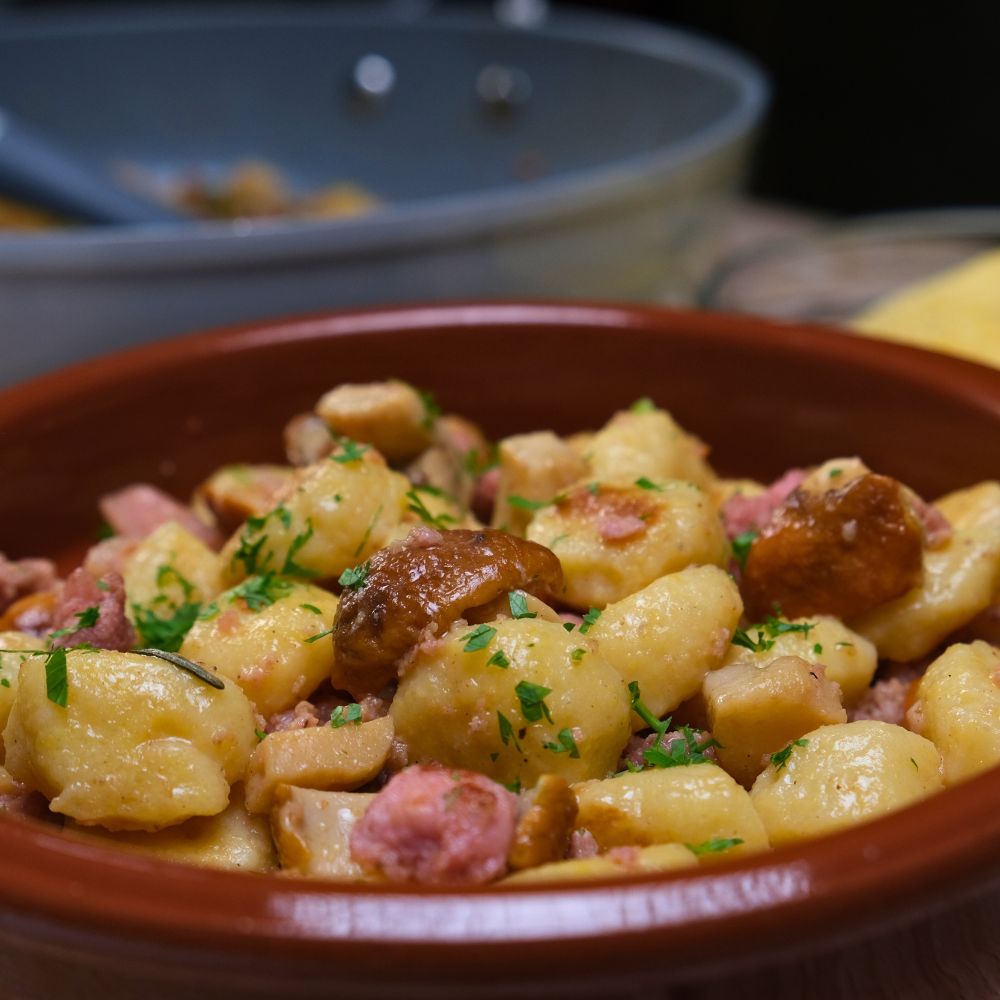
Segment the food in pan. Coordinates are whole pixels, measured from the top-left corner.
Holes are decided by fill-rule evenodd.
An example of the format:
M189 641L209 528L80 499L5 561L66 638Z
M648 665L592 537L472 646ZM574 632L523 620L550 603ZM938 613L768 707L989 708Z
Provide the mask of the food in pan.
M1000 482L977 483L931 502L854 456L788 472L771 484L719 478L704 446L651 400L641 399L594 432L518 434L492 445L477 427L401 381L337 387L285 426L286 465L234 465L217 470L185 505L147 484L129 485L100 503L109 533L64 580L45 559L0 560L0 720L3 730L2 808L63 825L66 835L197 864L353 881L472 886L673 870L793 844L887 814L1000 763L1000 652L996 626L1000 585Z

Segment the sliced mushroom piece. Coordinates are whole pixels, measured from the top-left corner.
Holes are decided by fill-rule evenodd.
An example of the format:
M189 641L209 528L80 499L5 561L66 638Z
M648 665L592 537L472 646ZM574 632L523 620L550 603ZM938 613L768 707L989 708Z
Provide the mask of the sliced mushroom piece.
M263 464L242 464L222 467L196 489L193 506L204 505L222 532L229 535L250 517L263 516L272 510L286 493L290 492L297 480L296 470L286 466Z
M847 620L907 592L922 579L923 532L900 483L883 475L864 474L839 488L816 494L797 489L771 519L749 550L740 587L749 617L759 620L779 607L783 616L794 618L815 614L828 614Z
M556 775L547 774L542 776L534 788L523 795L524 806L517 824L508 857L508 864L512 870L520 870L560 860L566 856L578 809L576 797L565 779Z
M291 465L299 467L312 464L327 456L333 451L334 441L327 423L319 416L311 412L294 416L285 427L283 436L286 456Z
M437 532L418 527L403 544L382 549L371 558L367 576L360 587L343 591L334 624L335 666L332 681L336 688L348 691L355 697L378 692L397 676L400 662L408 651L430 635L441 634L467 610L483 606L508 591L521 590L543 598L562 590L562 571L557 557L545 547L496 530L456 530Z

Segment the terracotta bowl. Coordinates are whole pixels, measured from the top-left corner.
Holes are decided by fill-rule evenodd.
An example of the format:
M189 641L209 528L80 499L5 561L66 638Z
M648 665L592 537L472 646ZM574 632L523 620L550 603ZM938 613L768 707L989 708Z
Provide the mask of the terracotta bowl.
M564 432L593 425L642 394L652 396L711 444L718 469L766 479L789 467L852 452L930 496L999 473L1000 373L954 360L818 329L724 316L616 306L489 304L420 307L341 314L212 332L154 345L51 375L0 395L0 549L12 556L50 553L69 563L95 535L97 496L131 480L150 480L182 496L219 463L278 459L282 423L334 383L395 375L432 389L446 408L471 415L495 435L549 426ZM1000 869L1000 769L900 813L813 843L689 873L557 888L433 892L338 885L181 867L74 843L41 825L0 817L0 950L4 995L22 997L329 996L630 996L647 987L714 974L868 934L997 885Z

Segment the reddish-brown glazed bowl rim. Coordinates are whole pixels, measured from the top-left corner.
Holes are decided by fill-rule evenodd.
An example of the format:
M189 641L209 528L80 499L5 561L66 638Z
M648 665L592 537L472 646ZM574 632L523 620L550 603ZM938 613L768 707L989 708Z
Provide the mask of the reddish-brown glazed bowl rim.
M259 955L289 955L348 963L359 979L379 971L387 945L401 977L449 979L449 965L463 949L475 948L477 967L488 982L541 981L572 968L575 976L625 963L632 971L707 967L863 932L873 924L922 912L963 891L983 890L1000 880L1000 768L891 816L816 841L741 860L674 874L564 886L531 886L475 891L433 891L371 886L343 887L324 882L189 868L78 842L38 825L0 816L0 910L134 941L216 948ZM825 361L904 375L911 384L959 394L1000 424L1000 372L899 345L855 338L830 330L743 317L668 311L651 307L544 303L490 303L398 307L263 323L202 333L150 345L54 373L0 394L0 425L107 389L141 371L209 362L259 345L388 330L413 333L436 327L561 326L643 330L670 335L671 328L704 338L712 351L750 338L787 351L809 351ZM516 967L512 967L510 945L517 945Z

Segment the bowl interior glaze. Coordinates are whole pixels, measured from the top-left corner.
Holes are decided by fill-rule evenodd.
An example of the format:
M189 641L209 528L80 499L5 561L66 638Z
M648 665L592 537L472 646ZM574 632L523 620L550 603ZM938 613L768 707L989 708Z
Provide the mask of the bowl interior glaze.
M47 553L69 567L95 536L99 494L133 480L148 480L182 497L220 463L281 458L281 426L335 383L397 376L435 391L444 409L470 415L494 435L548 427L564 432L599 425L614 410L648 394L710 444L719 471L767 480L789 467L854 452L930 497L999 473L1000 371L821 329L743 318L608 305L495 303L413 307L337 314L212 332L149 346L52 374L0 395L0 549L12 557ZM43 983L48 996L126 996L140 982L148 999L194 983L218 996L256 996L293 986L306 996L327 995L330 967L351 996L499 996L534 988L549 996L630 988L765 956L917 913L1000 878L1000 769L893 816L813 843L691 873L566 887L470 892L421 892L364 888L184 868L70 842L43 828L0 816L0 943L26 995ZM85 970L94 993L71 993L66 969Z

